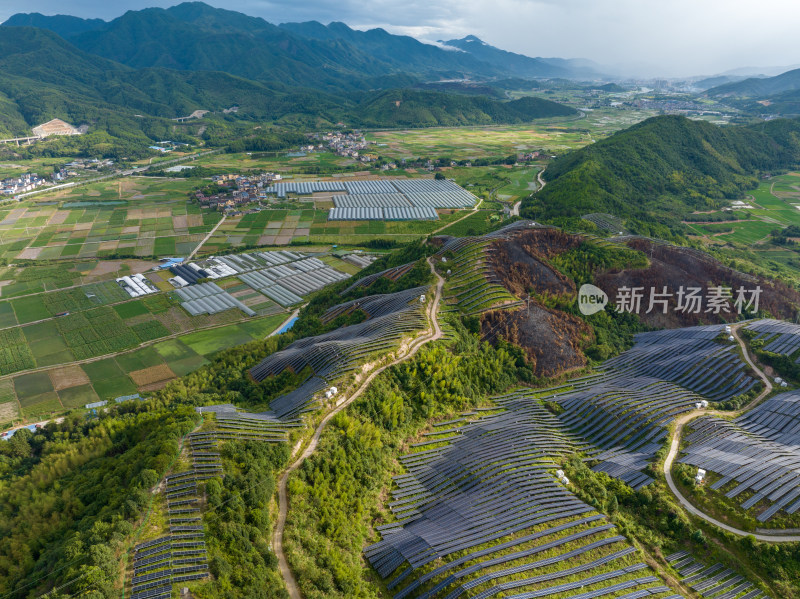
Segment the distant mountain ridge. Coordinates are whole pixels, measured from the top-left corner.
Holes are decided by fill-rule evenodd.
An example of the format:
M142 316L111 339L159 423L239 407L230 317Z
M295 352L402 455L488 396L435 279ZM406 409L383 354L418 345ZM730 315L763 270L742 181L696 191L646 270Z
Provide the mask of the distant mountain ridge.
M523 77L548 78L552 77L567 78L596 78L602 76L600 72L600 66L586 59L536 58L500 49L487 43L472 34L460 39L453 39L439 42L447 46L458 49L486 63L511 71L513 75Z
M752 77L741 81L726 83L707 90L706 94L713 97L731 96L756 98L761 97L767 97L785 92L800 90L800 69L794 69L773 77L757 78Z
M62 15L46 16L36 13L13 15L3 26L30 26L50 30L67 39L80 49L136 68L159 67L181 70L211 70L263 81L279 81L287 85L301 85L330 91L385 88L412 84L412 77L422 81L464 78L502 78L512 76L544 78L590 78L598 76L597 65L583 59L532 58L490 46L471 36L446 43L464 51L456 52L406 36L391 34L382 29L355 30L340 21L324 25L315 21L274 25L261 18L229 10L215 8L201 2L185 2L172 7L132 10L108 22Z
M249 118L268 119L278 124L310 126L324 126L343 121L355 126L420 126L525 122L540 117L576 114L573 109L550 101L533 98L507 102L485 97L414 90L366 91L351 95L334 95L318 90L285 85L280 82L255 81L216 71L187 71L156 67L134 68L80 50L51 31L28 27L4 27L0 40L0 134L26 134L32 126L55 117L74 123L104 123L107 128L138 129L148 124L136 115L170 118L187 115L198 109L219 111L235 104L239 106L239 114Z
M46 16L39 13L17 13L2 24L3 26L26 27L34 27L43 29L47 29L56 33L62 37L66 38L100 28L108 24L103 19L87 19L66 15L60 15Z
M286 26L279 27L259 18L232 11L214 8L201 2L187 2L166 9L152 8L129 12L109 22L85 21L74 18L14 15L3 25L28 25L51 30L66 38L80 49L136 68L161 67L182 70L202 70L219 71L252 79L335 91L392 87L412 84L415 78L431 79L473 76L491 77L503 74L502 70L463 53L453 53L406 36L396 36L379 29L363 32L353 30L341 23L334 23L330 27ZM328 33L320 35L318 28L327 29Z

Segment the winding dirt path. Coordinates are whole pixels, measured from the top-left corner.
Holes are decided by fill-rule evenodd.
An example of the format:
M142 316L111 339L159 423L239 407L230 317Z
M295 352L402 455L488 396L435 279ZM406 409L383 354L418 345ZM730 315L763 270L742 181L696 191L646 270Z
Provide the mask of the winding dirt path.
M671 471L674 461L678 454L681 438L685 425L691 421L703 415L726 416L738 417L754 407L772 392L773 388L769 379L755 364L751 358L744 343L738 333L738 328L742 325L734 325L730 328L735 339L741 347L743 356L746 362L759 377L765 385L764 390L755 398L744 407L734 412L723 412L712 410L694 410L679 417L676 421L669 452L664 463L663 470L669 488L684 508L690 513L728 532L741 536L747 536L751 535L760 541L769 542L795 542L800 541L800 535L769 534L748 532L731 526L719 521L696 507L680 492L673 479Z
M324 428L332 418L363 394L375 377L388 368L413 357L423 345L441 338L442 332L437 317L438 308L441 297L444 280L435 270L432 260L428 259L429 266L437 281L434 298L428 308L429 329L421 336L412 341L408 346L395 360L375 370L360 383L350 396L341 398L333 409L324 417L315 430L307 447L281 475L278 482L278 517L273 537L273 549L278 559L279 571L285 583L291 599L303 599L289 565L283 547L283 539L288 509L287 481L290 475L302 465L305 460L313 454L317 447ZM293 456L299 451L301 444L297 443L293 451Z
M463 216L431 232L429 235L435 235L442 231L463 220L471 216L478 210L480 206L483 202L483 198L480 198L478 203L474 205L474 207Z

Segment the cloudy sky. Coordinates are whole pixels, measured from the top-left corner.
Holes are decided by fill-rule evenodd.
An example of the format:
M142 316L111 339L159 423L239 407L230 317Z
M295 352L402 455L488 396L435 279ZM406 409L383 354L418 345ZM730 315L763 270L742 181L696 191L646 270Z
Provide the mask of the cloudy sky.
M209 4L260 16L274 23L293 21L316 20L326 23L337 19L359 29L382 27L394 33L405 33L429 42L474 34L493 45L532 56L580 57L665 76L683 76L718 73L739 67L775 67L800 64L800 44L796 42L800 24L800 2L793 0L643 0L392 0L206 0ZM109 20L130 9L177 4L178 0L69 0L0 0L0 22L16 12L65 13L85 17L99 17Z

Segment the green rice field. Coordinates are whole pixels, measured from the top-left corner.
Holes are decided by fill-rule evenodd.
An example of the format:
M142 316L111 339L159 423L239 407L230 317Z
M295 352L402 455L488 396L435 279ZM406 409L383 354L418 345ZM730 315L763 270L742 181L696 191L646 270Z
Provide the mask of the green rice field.
M771 231L792 225L800 227L800 173L789 173L761 182L758 188L752 191L747 201L753 208L737 211L741 213L750 213L750 219L726 223L725 228L731 228L730 232L719 233L717 229L720 225L691 224L691 228L700 234L706 235L715 242L730 242L749 246L756 245L767 240Z
M36 372L0 378L0 424L23 418L30 421L84 406L89 403L160 388L178 376L182 376L205 365L218 351L266 337L286 319L286 314L277 314L242 322L185 334L134 350L80 364L59 362L57 367ZM35 330L27 331L31 345L55 330L50 320L45 326L37 325Z

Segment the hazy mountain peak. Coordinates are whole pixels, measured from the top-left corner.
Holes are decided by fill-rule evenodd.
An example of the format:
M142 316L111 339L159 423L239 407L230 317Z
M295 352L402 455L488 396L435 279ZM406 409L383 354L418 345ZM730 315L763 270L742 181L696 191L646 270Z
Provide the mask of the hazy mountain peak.
M1 25L6 26L15 26L34 27L49 30L54 32L61 36L66 38L99 28L107 24L101 19L84 19L68 15L64 15L58 14L49 16L36 12L34 13L18 13L12 16Z

